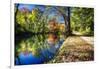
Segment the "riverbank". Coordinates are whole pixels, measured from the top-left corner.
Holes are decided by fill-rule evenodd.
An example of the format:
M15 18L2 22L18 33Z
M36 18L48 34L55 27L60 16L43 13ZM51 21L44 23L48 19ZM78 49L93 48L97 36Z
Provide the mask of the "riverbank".
M54 58L55 59L53 59L48 63L58 63L69 62L73 62L88 61L93 61L94 59L94 47L93 43L94 45L93 41L93 37L88 37L88 42L86 39L85 41L85 36L83 40L83 36L71 36L67 38L62 45L58 52ZM92 41L92 43L89 42Z

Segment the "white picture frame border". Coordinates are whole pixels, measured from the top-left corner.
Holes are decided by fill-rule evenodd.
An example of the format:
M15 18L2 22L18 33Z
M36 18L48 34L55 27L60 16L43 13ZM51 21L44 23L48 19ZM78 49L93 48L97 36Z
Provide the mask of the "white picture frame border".
M89 3L79 2L75 0L77 2L74 2L74 0L71 0L67 2L61 1L58 2L57 0L48 2L48 0L33 0L35 1L29 0L11 0L10 8L11 6L10 10L11 9L10 13L11 15L10 14L11 18L11 26L10 24L11 28L10 27L11 32L10 34L11 38L10 41L11 39L11 44L10 42L11 46L11 53L10 58L11 56L10 61L10 65L11 69L34 69L32 68L37 69L42 69L40 68L49 69L56 68L60 69L64 69L65 68L66 69L66 65L68 69L70 68L70 65L73 69L75 66L78 67L78 65L83 66L87 66L88 65L89 66L93 64L94 66L95 62L95 59L94 61L82 62L76 62L64 63L50 64L46 64L32 65L23 65L15 66L14 63L14 4L16 3L31 4L35 4L39 5L37 4L42 5L48 5L63 6L77 7L81 7L94 8L95 11L95 4L94 3L90 3L87 1Z

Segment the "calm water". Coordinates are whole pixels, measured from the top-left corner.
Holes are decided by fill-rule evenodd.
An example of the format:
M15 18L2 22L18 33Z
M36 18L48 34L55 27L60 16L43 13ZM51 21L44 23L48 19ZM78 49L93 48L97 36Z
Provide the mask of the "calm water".
M62 44L64 40L64 36L62 35L60 36L52 34L47 34L49 35L36 35L31 37L27 39L21 39L21 41L20 41L16 44L15 55L15 65L21 65L36 64L44 64L42 63L47 62L51 60L52 58L53 60L53 58L59 49Z

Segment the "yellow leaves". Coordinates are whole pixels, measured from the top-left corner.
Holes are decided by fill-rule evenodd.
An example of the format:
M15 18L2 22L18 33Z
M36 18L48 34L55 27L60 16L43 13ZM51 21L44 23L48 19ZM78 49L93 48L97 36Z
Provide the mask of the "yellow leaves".
M59 24L59 30L63 32L65 31L65 24Z
M32 49L32 54L36 56L39 56L40 52L38 51L40 51L36 44L33 44Z
M21 49L17 49L17 52L20 53L21 51Z
M21 48L20 48L23 53L26 49L26 45L24 41L22 41L22 43L20 45Z
M52 59L60 62L71 62L84 61L89 61L94 59L93 51L94 53L94 51L92 46L94 45L89 44L85 41L80 38L81 37L75 36L72 36L68 37L62 45L56 58Z
M25 16L24 16L21 14L20 14L16 16L17 18L18 25L19 23L22 27L23 24L25 24Z
M32 15L30 13L28 16L28 19L32 18Z
M28 42L27 45L27 50L30 52L32 52L32 48L30 42Z
M33 9L31 13L34 14L35 14L35 10Z

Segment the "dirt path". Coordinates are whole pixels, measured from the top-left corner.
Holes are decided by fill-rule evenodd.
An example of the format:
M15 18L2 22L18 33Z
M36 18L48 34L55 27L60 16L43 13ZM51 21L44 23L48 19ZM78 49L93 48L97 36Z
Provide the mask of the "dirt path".
M88 37L84 36L79 37L84 40L88 43L92 45L94 45L94 37L90 37L86 36Z
M56 63L60 62L58 63L65 62L69 62L84 61L90 61L94 60L94 49L93 42L93 38L88 37L84 37L80 36L82 37L76 36L71 36L69 37L65 40L58 53L56 57L51 61L49 62L52 63Z

